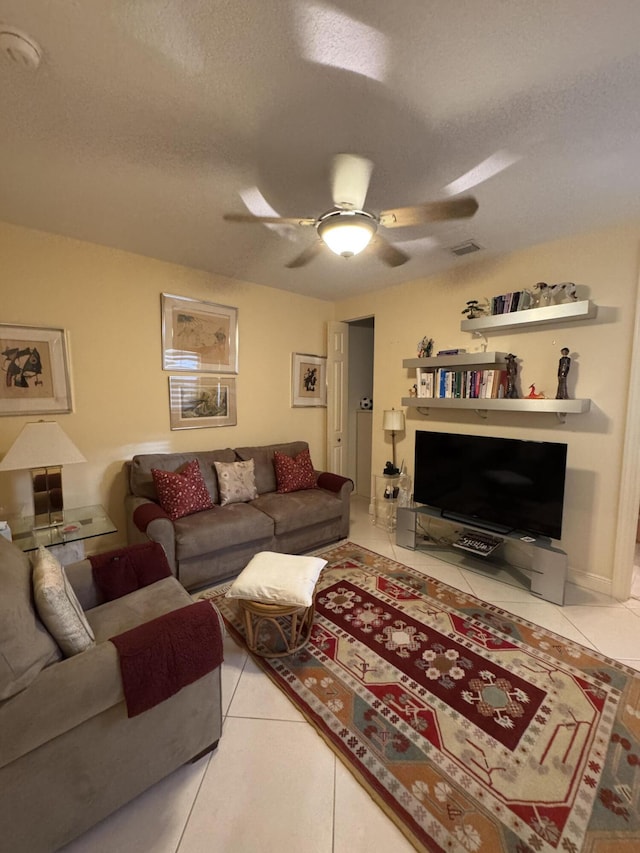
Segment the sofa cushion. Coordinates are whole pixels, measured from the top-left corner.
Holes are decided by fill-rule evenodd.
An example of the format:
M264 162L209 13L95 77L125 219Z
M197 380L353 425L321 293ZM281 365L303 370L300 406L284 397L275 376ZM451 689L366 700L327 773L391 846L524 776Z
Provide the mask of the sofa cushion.
M165 578L116 600L105 603L86 612L86 616L93 630L98 643L103 642L114 636L176 609L186 606L192 601L191 597L174 577Z
M255 478L254 467L254 459L230 463L216 461L214 464L218 478L218 485L221 506L233 503L244 502L255 499L258 495Z
M183 518L175 522L176 548L176 559L181 561L219 551L242 544L258 541L270 540L274 531L274 522L270 517L254 508L252 504L236 503Z
M47 665L63 658L59 648L38 617L35 607L31 579L32 571L28 557L5 537L0 537L0 700L7 699L27 687Z
M291 457L278 451L274 451L274 464L278 493L284 493L315 488L317 479L308 449L305 449L295 457Z
M71 656L84 651L95 643L95 637L78 600L66 576L65 570L55 556L41 545L34 558L33 577L34 596L38 614L66 656Z
M158 469L152 469L152 475L156 488L161 506L170 516L174 520L190 514L212 508L213 504L209 493L204 482L198 460L194 459L186 464L175 472L170 472Z
M308 448L308 442L296 441L287 443L259 446L251 446L236 448L237 457L242 460L254 459L257 491L259 495L276 490L276 478L273 461L275 451L294 457L304 450Z
M276 603L304 607L312 606L315 587L319 576L327 561L318 557L312 557L293 555L264 551L255 555L226 592L226 597L260 602L270 604Z
M236 460L235 452L231 449L198 452L142 454L134 456L129 466L129 485L131 493L136 496L158 501L158 496L151 472L153 468L175 472L185 464L197 458L200 463L201 472L211 499L214 504L218 502L217 480L213 464L215 460L231 462Z
M255 501L251 502L250 507L254 507L269 516L274 522L276 536L340 518L343 510L343 504L340 499L319 489L314 489L283 494L275 492L259 496Z

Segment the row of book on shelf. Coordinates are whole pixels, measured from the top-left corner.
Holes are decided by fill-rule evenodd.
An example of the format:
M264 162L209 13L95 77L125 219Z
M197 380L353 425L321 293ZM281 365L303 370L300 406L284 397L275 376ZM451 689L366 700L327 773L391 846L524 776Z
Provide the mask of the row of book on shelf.
M502 369L466 370L455 370L448 368L439 368L435 370L428 370L420 368L417 371L417 397L422 398L467 398L471 399L494 398L501 398L505 396L507 385L507 371Z
M528 290L522 290L508 293L492 297L490 303L491 314L496 315L528 309L534 307L533 294Z

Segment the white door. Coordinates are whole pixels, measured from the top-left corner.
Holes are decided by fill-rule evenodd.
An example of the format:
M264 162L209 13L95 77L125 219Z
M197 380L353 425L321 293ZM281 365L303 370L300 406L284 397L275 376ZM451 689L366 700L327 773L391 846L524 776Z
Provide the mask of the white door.
M328 327L327 388L327 470L347 477L348 417L347 409L348 393L348 356L349 324L340 322L329 322Z

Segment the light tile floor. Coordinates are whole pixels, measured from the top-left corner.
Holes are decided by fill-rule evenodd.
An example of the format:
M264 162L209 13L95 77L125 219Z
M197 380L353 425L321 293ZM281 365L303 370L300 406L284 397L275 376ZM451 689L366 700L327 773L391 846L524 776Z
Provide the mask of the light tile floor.
M244 652L227 637L223 670L224 731L218 750L193 765L183 767L63 849L67 853L274 853L284 850L300 850L306 853L360 853L368 850L407 853L413 849L390 820L378 808L291 703ZM489 601L535 623L640 669L640 600L632 598L625 603L569 585L564 608L531 597L529 593L395 545L393 536L371 524L366 499L353 499L350 540Z

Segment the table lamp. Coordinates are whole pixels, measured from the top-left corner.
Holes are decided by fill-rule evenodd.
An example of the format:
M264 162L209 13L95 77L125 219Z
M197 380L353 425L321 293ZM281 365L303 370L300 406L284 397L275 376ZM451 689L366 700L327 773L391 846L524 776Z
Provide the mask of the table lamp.
M396 410L392 408L391 410L385 410L383 414L383 430L391 432L392 442L392 459L394 472L399 473L396 464L396 448L395 443L396 433L404 430L405 425L404 416L404 412L400 410Z
M0 463L0 471L5 471L31 469L34 507L34 529L41 529L64 524L62 480L62 465L87 461L56 421L41 421L25 424L15 441Z

